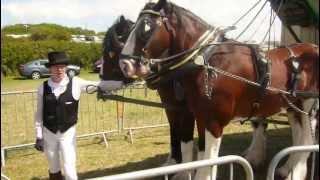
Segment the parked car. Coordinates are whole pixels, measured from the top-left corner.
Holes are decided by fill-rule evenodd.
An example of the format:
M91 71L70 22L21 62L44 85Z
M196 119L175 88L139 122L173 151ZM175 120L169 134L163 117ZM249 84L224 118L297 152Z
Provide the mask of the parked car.
M92 71L97 73L101 71L100 70L102 66L103 58L102 57L96 61L92 66Z
M47 59L38 59L19 66L19 72L21 76L23 76L34 79L38 79L42 77L46 77L50 76L49 69L44 65L49 62L48 61ZM67 75L70 77L80 74L80 67L76 65L71 65L71 64L67 66L66 71Z

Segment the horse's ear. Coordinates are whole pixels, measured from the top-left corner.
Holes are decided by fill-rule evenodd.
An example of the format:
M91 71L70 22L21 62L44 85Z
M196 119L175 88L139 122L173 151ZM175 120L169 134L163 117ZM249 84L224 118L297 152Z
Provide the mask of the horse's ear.
M125 18L122 14L120 17L120 22L119 20L120 23L125 22Z
M155 6L154 6L153 10L156 11L160 11L164 6L165 8L166 3L167 5L167 0L159 0Z

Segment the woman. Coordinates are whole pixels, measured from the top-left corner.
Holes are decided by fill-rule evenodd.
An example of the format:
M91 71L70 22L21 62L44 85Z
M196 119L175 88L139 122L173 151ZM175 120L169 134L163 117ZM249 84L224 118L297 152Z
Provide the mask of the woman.
M49 79L38 87L37 111L35 116L36 143L35 148L40 151L44 151L48 161L49 167L49 180L58 180L63 179L61 172L60 161L61 157L63 161L63 167L66 180L77 180L76 165L76 128L75 126L77 122L79 100L81 92L85 91L88 85L93 85L97 86L102 90L114 90L122 87L122 81L106 81L96 82L83 80L77 77L69 78L66 74L66 67L68 64L69 60L64 52L49 52L48 57L49 61L46 65L49 69L51 75Z

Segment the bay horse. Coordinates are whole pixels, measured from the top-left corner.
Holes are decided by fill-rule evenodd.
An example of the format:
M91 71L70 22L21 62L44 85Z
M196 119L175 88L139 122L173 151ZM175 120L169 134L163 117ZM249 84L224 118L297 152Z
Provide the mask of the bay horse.
M140 13L135 26L128 38L121 53L120 67L125 76L130 78L143 77L150 86L162 86L166 81L174 79L181 83L189 110L195 117L198 129L199 141L199 150L198 157L205 159L218 157L224 127L233 119L239 117L268 117L277 113L283 109L287 110L288 119L292 129L293 145L308 145L314 143L312 129L314 129L315 113L319 108L318 97L292 96L286 93L290 88L293 57L299 61L299 70L301 77L297 89L315 94L319 91L319 50L317 46L306 43L293 45L289 47L277 48L267 52L265 56L271 63L268 87L273 87L273 90L267 89L262 97L260 97L261 87L252 86L249 82L254 82L258 80L253 60L256 53L247 45L233 42L224 38L224 31L211 26L191 12L165 0L160 0L156 3L147 3ZM285 165L279 169L279 174L285 178L291 178L295 180L303 180L306 176L307 168L306 163L309 153L291 154ZM194 180L203 180L216 179L217 169L215 166L210 174L210 168L204 168L197 170ZM203 53L209 58L198 63L199 52ZM202 46L208 42L214 42L212 46L203 50ZM256 109L253 105L259 99L259 105Z
M166 108L165 110L169 122L170 132L170 153L165 164L166 165L188 162L192 161L193 157L193 134L194 124L192 121L196 120L187 108L185 98L179 96L179 85L177 81L172 80L167 82L166 82L157 87L158 92L163 103L171 107L179 107L179 109ZM108 30L105 35L103 43L103 62L99 77L103 80L115 80L122 81L126 84L132 83L135 79L126 77L122 74L119 64L119 55L125 43L134 24L131 20L127 19L122 15L121 15ZM266 136L265 134L266 124L258 122L260 123L253 123L253 140L245 154L246 154L245 158L249 160L256 168L262 163L265 158L266 145ZM200 140L199 145L204 147L204 141ZM182 174L174 176L179 180L179 176L184 176ZM150 88L155 89L155 87L151 87Z
M181 98L172 98L176 96L174 88L176 86L174 81L169 81L161 87L157 88L162 103L166 105L165 111L168 119L170 130L170 152L167 161L164 165L174 164L184 162L188 162L192 160L185 157L192 158L192 156L188 155L184 156L183 154L192 154L192 144L194 124L195 120L192 114L189 110L186 105L185 99ZM136 79L125 77L123 74L119 66L119 56L125 42L134 24L133 22L121 15L118 20L109 28L105 35L103 43L103 64L100 73L100 78L103 80L115 80L122 81L126 84L132 83Z

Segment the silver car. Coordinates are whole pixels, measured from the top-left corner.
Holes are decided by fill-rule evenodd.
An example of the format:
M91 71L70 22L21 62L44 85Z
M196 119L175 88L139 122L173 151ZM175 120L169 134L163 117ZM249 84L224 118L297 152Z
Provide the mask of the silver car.
M39 79L42 77L46 77L50 76L49 71L49 69L44 65L49 62L48 61L47 59L38 59L19 66L19 72L21 76L23 76L34 79ZM66 69L66 72L69 77L72 77L76 75L80 74L80 67L76 65L68 65Z

